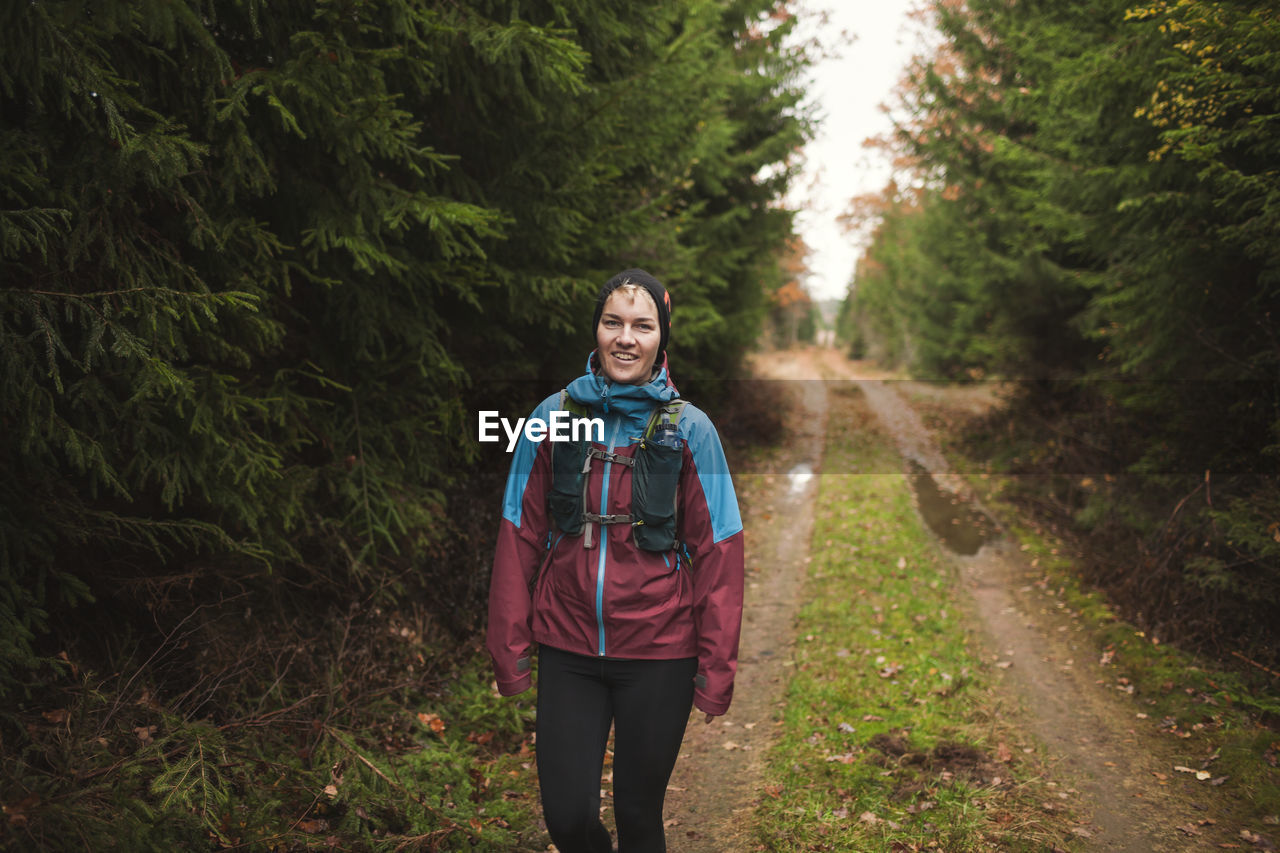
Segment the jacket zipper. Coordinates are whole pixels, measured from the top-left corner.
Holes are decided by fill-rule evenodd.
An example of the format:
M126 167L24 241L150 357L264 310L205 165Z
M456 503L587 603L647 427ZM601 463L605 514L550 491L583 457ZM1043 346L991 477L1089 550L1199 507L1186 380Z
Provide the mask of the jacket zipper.
M603 612L603 600L606 569L606 556L608 544L608 525L601 524L598 545L599 552L597 574L596 607L598 634L598 654L602 657L606 656L605 635ZM607 510L611 469L613 464L611 461L605 461L602 471L601 502L599 511L602 516L608 514ZM615 417L609 439L608 452L613 453L615 449L618 431L622 423L622 417Z

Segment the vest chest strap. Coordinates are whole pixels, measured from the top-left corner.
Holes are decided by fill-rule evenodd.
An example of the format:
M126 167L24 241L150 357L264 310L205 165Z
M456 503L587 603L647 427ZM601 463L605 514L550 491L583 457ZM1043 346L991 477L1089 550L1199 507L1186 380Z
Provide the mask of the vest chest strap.
M631 456L624 456L613 452L601 450L593 446L588 448L587 453L587 460L584 466L584 472L588 471L589 461L592 458L623 465L630 467L634 467L636 463L636 459Z
M603 524L633 524L636 520L634 514L612 514L602 515L588 512L584 512L583 517L585 521Z

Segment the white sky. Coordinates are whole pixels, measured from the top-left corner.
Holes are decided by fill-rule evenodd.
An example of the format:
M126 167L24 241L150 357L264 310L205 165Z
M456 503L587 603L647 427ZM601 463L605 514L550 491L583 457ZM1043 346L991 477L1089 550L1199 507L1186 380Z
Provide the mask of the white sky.
M852 237L843 233L836 220L853 197L882 190L892 173L884 154L862 147L865 139L887 133L892 125L882 109L912 55L919 52L916 41L918 26L908 21L907 14L915 0L809 0L804 5L813 11L800 13L797 36L802 39L816 35L827 53L835 55L812 66L809 100L817 104L820 124L815 138L806 146L804 174L796 181L789 197L790 205L803 209L798 218L798 229L811 249L809 291L814 299L843 298L860 252ZM820 26L817 11L824 7L830 12L826 23ZM842 44L842 32L854 37L852 44Z

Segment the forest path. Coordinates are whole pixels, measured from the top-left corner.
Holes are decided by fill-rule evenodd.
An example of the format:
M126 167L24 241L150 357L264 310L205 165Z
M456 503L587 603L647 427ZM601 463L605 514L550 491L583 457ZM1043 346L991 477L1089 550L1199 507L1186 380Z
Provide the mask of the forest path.
M1114 679L1103 674L1089 638L1079 634L1079 625L1037 593L1036 581L1043 577L1007 539L997 539L969 557L955 555L965 587L969 589L988 650L1004 672L1004 685L1021 724L1045 746L1056 782L1079 795L1073 805L1085 820L1075 831L1090 849L1153 852L1188 849L1187 840L1173 829L1180 822L1195 824L1204 815L1183 803L1176 808L1168 789L1157 783L1171 768L1139 739L1133 706L1114 701ZM923 467L941 489L974 501L960 476L953 474L927 427L895 386L832 350L819 355L831 378L855 380L904 459ZM1174 819L1175 812L1192 811L1181 821Z
M828 403L825 386L813 360L798 350L757 359L753 370L759 378L786 382L797 416L787 418L788 433L776 455L761 463L762 472L734 473L743 511L747 571L739 662L732 707L727 715L705 724L702 712L693 711L668 792L666 813L669 849L683 853L720 853L756 849L750 816L762 788L763 764L780 712L789 671L795 617L812 534L817 480L825 438Z
M920 499L922 476L940 491L976 503L960 476L952 473L935 440L897 385L907 387L954 411L981 409L995 402L989 394L971 389L940 389L909 383L886 382L887 375L867 363L851 362L836 350L811 348L770 354L756 362L759 377L795 381L790 390L803 416L787 418L790 435L766 473L736 476L743 499L748 572L740 666L731 713L706 725L700 713L693 714L667 799L669 846L683 853L726 853L761 849L754 834L753 807L762 793L764 759L781 716L797 607L808 556L825 431L828 380L855 381L912 472ZM1067 802L1081 819L1074 833L1088 850L1161 852L1215 848L1230 837L1201 822L1215 816L1214 794L1179 784L1168 744L1139 723L1134 703L1115 689L1115 673L1104 671L1089 635L1038 583L1044 576L1007 540L996 540L969 556L954 555L964 585L970 592L976 632L984 638L990 660L999 662L1002 713L1043 745L1054 781L1075 798ZM1177 830L1178 825L1200 825L1203 836L1192 839Z

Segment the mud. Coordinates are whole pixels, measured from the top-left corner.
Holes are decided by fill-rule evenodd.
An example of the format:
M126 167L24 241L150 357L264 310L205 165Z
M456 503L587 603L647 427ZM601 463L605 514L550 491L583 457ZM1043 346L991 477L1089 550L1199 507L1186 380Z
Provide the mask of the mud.
M926 524L947 549L956 554L967 556L977 554L982 547L996 538L1000 532L997 523L967 496L941 489L930 472L914 461L908 461L909 478L919 511Z

